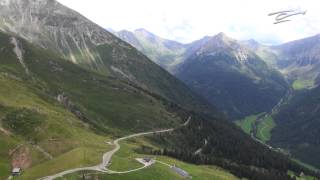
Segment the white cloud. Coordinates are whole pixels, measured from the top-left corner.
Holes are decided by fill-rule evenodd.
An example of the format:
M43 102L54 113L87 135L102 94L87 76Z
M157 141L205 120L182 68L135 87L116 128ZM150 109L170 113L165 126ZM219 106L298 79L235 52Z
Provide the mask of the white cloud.
M309 36L320 33L320 12L318 8L320 4L317 0L284 0L280 1L276 0L180 0L58 0L58 1L79 12L98 24L106 28L112 28L116 30L126 29L131 30L139 28L144 28L160 36L184 42L189 42L200 38L206 35L213 35L219 32L224 32L230 36L237 39L248 39L253 38L264 43L277 43L289 41ZM300 15L291 17L291 22L273 25L274 17L267 16L268 13L288 9L295 9L308 10L305 16Z

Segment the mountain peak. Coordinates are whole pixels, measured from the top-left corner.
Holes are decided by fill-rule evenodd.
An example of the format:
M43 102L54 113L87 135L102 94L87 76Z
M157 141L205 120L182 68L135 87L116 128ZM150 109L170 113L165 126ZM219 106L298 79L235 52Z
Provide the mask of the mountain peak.
M251 39L247 40L241 41L241 44L247 47L252 49L256 49L260 47L261 45L259 42L254 39Z
M232 38L228 37L225 33L221 32L219 33L211 38L213 39L211 40L218 41L224 43L228 43L228 45L230 41L234 41Z
M227 36L226 34L222 32L212 37L202 46L201 47L196 53L197 56L205 55L209 55L211 56L222 53L228 53L228 54L233 56L240 62L245 62L247 61L249 56L250 56L250 51L236 40Z
M119 34L124 33L133 33L125 29L124 29L119 31L116 33L121 33Z
M219 37L224 38L228 36L223 32L218 33L216 36Z
M227 36L225 33L221 32L216 35L212 37L208 40L204 46L204 48L210 51L216 51L218 49L222 49L229 48L237 46L238 42L235 40Z
M154 34L147 30L143 28L139 28L139 29L134 30L134 33L140 33L151 36L156 36Z
M135 29L134 32L146 32L151 33L149 31L143 28L137 28L139 29Z

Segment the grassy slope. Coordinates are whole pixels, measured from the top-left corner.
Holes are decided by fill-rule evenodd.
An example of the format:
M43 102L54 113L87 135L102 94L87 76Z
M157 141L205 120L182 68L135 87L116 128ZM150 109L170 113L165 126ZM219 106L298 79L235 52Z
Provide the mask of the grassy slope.
M116 129L120 129L137 132L146 129L151 129L155 127L171 127L176 124L176 120L171 113L165 110L165 108L162 102L138 89L127 84L119 80L91 73L75 66L62 59L59 59L55 62L57 67L63 67L63 71L54 71L52 65L47 61L51 62L49 58L42 58L42 63L37 62L34 58L29 61L34 73L44 81L46 82L51 91L56 94L62 92L67 95L70 99L86 116L96 127L106 132L114 131ZM44 57L48 54L31 54L31 56L39 56Z
M316 178L315 177L303 175L301 177L300 175L298 176L293 172L292 171L288 171L288 174L292 177L296 178L296 180L316 180Z
M271 130L275 127L275 123L272 117L270 116L269 116L263 120L263 121L259 123L257 133L257 137L264 142L268 141L269 139L270 141L271 135Z
M9 150L14 148L17 144L18 146L18 141L12 138L7 136L1 132L0 133L0 179L3 179L8 176L8 171L9 173L11 168L10 165L10 159L7 157L8 155Z
M299 90L306 89L314 87L315 83L314 80L305 80L297 79L299 80L295 80L292 85L293 89L295 90Z
M191 179L202 180L210 179L221 180L232 180L239 179L224 170L215 166L200 166L194 165L187 163L171 158L164 156L155 156L156 159L167 164L174 165L174 164L188 172L193 178ZM133 158L140 157L144 157L149 155L138 154L135 150L139 148L141 145L154 146L150 144L143 138L137 138L139 139L130 140L126 142L121 143L121 147L120 151L116 153L112 159L112 163L110 167L111 170L115 170L122 171L134 169L143 166ZM152 179L156 180L169 179L185 179L173 171L167 166L159 163L156 163L150 167L142 170L126 174L117 175L95 174L102 179L135 179L139 180L144 179ZM82 173L67 176L63 179L77 179ZM90 174L91 172L86 173Z
M121 149L115 156L110 167L111 170L128 170L136 168L142 166L133 159L139 157L150 156L148 155L139 154L137 150L138 150L141 145L158 148L152 144L148 143L145 139L140 138L136 139L122 143ZM195 179L210 179L214 178L218 180L219 179L238 179L226 171L217 167L213 166L200 166L194 165L187 163L171 158L164 156L155 156L156 159L162 162L172 165L176 165L186 171ZM172 171L170 168L162 164L157 163L149 169L135 172L135 173L125 175L121 175L121 178L126 177L123 179L143 179L146 177L151 177L157 179L184 179ZM120 177L119 175L108 175L104 176L101 176L107 179L111 178L116 179ZM129 159L130 167L127 163Z
M13 135L4 137L1 131L0 140L1 144L0 155L0 179L7 177L10 169L8 151L20 144L27 144L24 146L30 146L32 159L32 166L25 170L20 179L33 179L73 167L96 164L100 162L101 154L111 148L104 143L109 137L149 129L174 126L181 121L165 108L163 102L147 93L130 85L123 81L89 72L68 62L54 54L35 47L19 39L24 52L24 60L31 73L27 75L13 52L8 35L0 34L0 85L0 122L0 126L10 131ZM53 99L59 93L64 93L86 118L85 122L81 121L72 113ZM54 159L49 161L31 145L27 143L30 139L54 157ZM14 116L18 113L23 114L26 110L28 118L24 119L26 126L19 124L19 116ZM30 124L34 124L34 128L28 128ZM103 136L96 133L104 132ZM33 117L38 117L36 123ZM23 136L26 131L29 136ZM17 124L18 128L11 126Z
M40 156L35 148L30 148L33 154L37 153L37 157L33 157L32 159L34 167L26 170L21 179L33 179L42 175L47 175L48 172L57 172L57 166L61 169L69 167L77 167L83 163L97 163L97 157L100 161L101 151L105 151L108 147L107 145L103 145L105 138L94 134L93 132L87 129L83 123L78 120L75 116L60 106L48 103L31 90L28 86L22 82L18 82L1 76L0 81L2 85L0 89L0 104L11 109L19 109L23 108L30 109L36 109L40 112L45 115L39 132L32 137L37 137L39 146L40 146L56 158L52 162ZM4 159L4 164L0 167L4 170L1 172L2 178L8 176L10 165L10 158L8 155L9 150L14 149L17 145L25 143L29 140L31 140L20 134L10 136L4 135L0 136L1 148L1 159ZM89 162L82 160L78 150L88 146L87 150L93 158L93 160ZM67 155L73 158L69 158L68 163L65 163L65 159L62 159ZM13 129L8 128L13 133L15 133ZM50 139L57 139L52 143ZM1 108L0 112L5 113Z
M241 127L242 130L248 134L250 134L252 130L253 127L252 127L255 122L257 119L262 113L261 114L248 116L245 118L239 121L236 121L236 124L240 127Z
M142 87L161 96L186 108L215 115L217 112L214 108L201 97L197 95L192 91L183 83L163 69L150 60L144 55L132 47L128 49L124 52L123 47L114 47L107 44L104 44L97 47L99 53L101 57L104 61L105 66L110 67L116 67L120 69L122 73L118 73L114 73L118 76L121 74L121 78L125 74L133 81L138 84ZM123 58L114 57L115 54Z
M271 139L271 130L275 127L275 123L272 117L268 116L267 118L262 119L262 121L258 123L256 137L265 142ZM259 116L263 114L263 113L256 115L252 115L245 118L239 121L236 121L236 123L242 130L248 134L250 134L252 130L253 126Z

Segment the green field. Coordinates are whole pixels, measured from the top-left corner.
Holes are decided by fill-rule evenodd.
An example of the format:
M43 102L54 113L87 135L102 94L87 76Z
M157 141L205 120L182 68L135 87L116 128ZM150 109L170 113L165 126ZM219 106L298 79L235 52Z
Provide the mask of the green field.
M135 140L130 140L126 142L121 143L121 147L120 151L115 154L112 159L110 168L108 169L112 170L123 171L130 170L142 167L142 164L138 163L134 158L141 157L152 157L159 161L166 163L170 165L175 165L181 168L189 173L192 177L192 179L199 180L234 180L239 179L226 171L218 167L214 166L206 166L202 165L200 166L194 165L187 163L171 158L164 156L153 156L140 154L135 151L143 144L151 147L156 148L155 146L149 143L144 138L140 138ZM154 180L173 179L186 179L175 172L171 170L169 166L157 162L150 167L137 171L125 174L103 174L92 172L86 172L85 175L93 177L97 177L100 179L113 180L119 179L124 180L128 179L129 180L133 179L137 180L150 179ZM60 179L63 180L75 180L80 178L83 174L83 172L72 174Z
M151 155L145 155L137 153L135 150L139 149L142 144L150 147L157 148L157 147L149 143L143 137L138 139L129 141L121 143L121 148L119 152L115 154L112 160L112 163L110 167L111 170L129 170L137 168L143 166L139 163L133 158L140 157L150 156ZM194 165L187 163L171 158L164 156L151 156L160 161L172 165L176 165L189 173L193 178L191 179L207 179L228 180L237 179L236 177L224 170L220 168L213 166L200 166ZM121 179L158 179L184 179L179 175L174 172L167 166L156 162L152 167L131 173L127 174L119 175L101 175L102 179L119 179L121 176Z
M295 80L292 85L293 89L295 90L299 90L306 89L314 87L314 81L312 80L305 80L297 79L299 80Z
M257 136L261 141L266 142L269 140L270 140L271 136L271 130L275 127L275 123L272 117L270 116L268 116L259 123L257 129Z
M288 171L288 175L290 175L290 176L295 178L297 180L317 180L317 178L310 176L306 176L302 174L303 175L297 175L293 172L292 171Z
M248 134L250 134L252 130L253 127L252 127L255 122L260 115L265 114L263 113L259 113L261 114L253 115L249 116L241 120L237 121L236 120L236 124L240 127L241 127L242 130Z

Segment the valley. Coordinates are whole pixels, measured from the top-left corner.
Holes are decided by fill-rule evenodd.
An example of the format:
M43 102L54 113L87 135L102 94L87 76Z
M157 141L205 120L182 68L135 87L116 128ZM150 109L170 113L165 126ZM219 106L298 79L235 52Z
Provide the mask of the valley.
M222 33L212 37L207 37L189 44L183 44L186 51L185 55L180 55L179 63L168 69L174 75L183 81L193 90L202 96L232 119L238 120L235 122L246 133L255 137L263 142L282 149L294 157L298 153L300 157L306 158L301 151L303 149L309 146L308 152L315 154L316 148L309 144L299 145L298 151L292 148L293 144L283 143L295 137L279 137L292 130L285 128L291 120L291 115L284 117L282 112L289 110L284 110L300 97L300 102L303 95L313 91L318 86L319 78L318 53L317 55L319 35L275 46L269 46L261 44L254 40L240 41L233 40ZM250 90L251 87L249 79L245 80L240 78L241 76L236 73L234 69L244 62L232 63L232 52L240 54L233 59L245 60L250 62L248 53L252 53L256 55L256 60L252 60L256 67L251 67L253 72L264 72L278 84L263 85L257 89ZM248 77L253 79L255 84L261 79L261 75L255 75L248 70ZM261 68L262 64L257 66L259 60L264 61L273 73L269 72ZM268 86L275 88L274 92L268 90L263 94L253 94L258 92L262 89L266 89ZM274 101L267 107L258 108L260 104L266 105L270 100ZM161 65L160 58L150 58ZM249 68L240 68L241 75ZM277 98L275 92L279 91L282 87L282 91ZM316 100L309 100L316 104L320 103ZM253 102L249 102L250 98L259 101ZM130 34L134 37L139 37L139 34ZM300 118L307 119L304 115L300 114ZM318 112L318 109L310 108L314 109L313 113ZM270 83L271 79L265 79L265 81ZM298 129L298 126L292 125L291 126ZM233 68L227 71L228 66ZM297 106L295 111L300 111ZM276 138L278 143L273 143ZM242 104L236 104L238 100ZM300 113L308 113L306 110ZM149 40L147 36L144 41ZM131 44L135 47L135 42ZM240 90L243 85L243 91ZM313 160L308 162L312 164ZM316 131L315 125L313 130ZM145 52L147 56L149 52ZM148 47L146 44L144 48ZM310 127L306 125L303 127ZM293 136L300 136L296 134Z
M239 179L262 180L290 180L294 177L305 179L319 179L320 159L316 156L320 151L318 131L320 106L319 86L320 78L318 49L319 35L275 46L263 45L253 40L245 41L235 39L222 32L212 36L207 36L189 43L182 43L163 38L142 28L131 31L126 30L110 32L85 16L55 0L0 0L0 179L34 180L69 179L182 179L190 178L200 180L207 179L228 180Z

